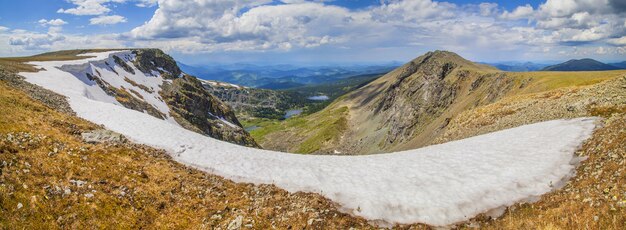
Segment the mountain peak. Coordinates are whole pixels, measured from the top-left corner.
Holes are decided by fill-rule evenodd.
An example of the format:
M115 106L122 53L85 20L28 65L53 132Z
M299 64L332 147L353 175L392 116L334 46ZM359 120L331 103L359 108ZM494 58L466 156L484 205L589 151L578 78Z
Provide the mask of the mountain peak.
M468 60L453 52L442 50L437 50L433 51L430 51L406 64L410 66L412 65L421 66L441 66L446 65L455 68L459 68L475 70L482 71L491 71L496 70L495 68L490 66L476 63Z
M572 59L560 64L549 66L541 70L546 71L597 71L612 70L616 70L620 68L610 65L606 64L590 58L584 58L582 59Z
M431 58L447 60L455 60L460 61L458 60L469 62L469 61L463 58L459 55L453 52L442 50L437 50L433 51L430 51L419 57Z

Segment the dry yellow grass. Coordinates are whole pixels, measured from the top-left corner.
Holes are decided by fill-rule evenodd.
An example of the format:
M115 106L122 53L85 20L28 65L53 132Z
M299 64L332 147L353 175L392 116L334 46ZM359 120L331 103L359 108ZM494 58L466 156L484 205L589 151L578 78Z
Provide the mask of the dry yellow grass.
M86 56L79 56L77 55L88 53L110 51L119 49L83 49L79 50L69 50L52 52L46 53L25 57L10 57L0 58L0 64L4 69L16 72L34 72L38 71L34 66L24 63L34 61L51 61L74 60L89 58Z
M608 80L617 78L626 74L626 70L616 70L614 71L591 71L569 72L550 72L546 71L540 72L509 72L506 74L518 79L520 81L530 79L529 83L518 90L513 90L509 95L514 94L518 95L522 94L535 93L547 91L565 87L584 86L596 84Z

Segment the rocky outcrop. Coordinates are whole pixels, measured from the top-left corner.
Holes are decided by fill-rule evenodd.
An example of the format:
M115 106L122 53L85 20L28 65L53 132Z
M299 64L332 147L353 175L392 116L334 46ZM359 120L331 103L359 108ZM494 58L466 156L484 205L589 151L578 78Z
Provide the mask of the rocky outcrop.
M88 73L86 74L88 79L95 82L102 89L109 95L114 97L117 101L125 107L131 109L148 113L149 114L160 119L165 119L166 115L161 112L153 106L148 103L144 101L141 95L135 91L131 89L127 89L123 87L117 88L112 86L107 82L102 80L99 72L96 72L96 76ZM134 95L130 94L133 93Z
M193 76L185 75L183 77L174 79L171 84L165 84L162 88L161 95L171 109L171 113L178 123L184 127L210 136L219 139L242 145L253 147L260 147L242 127L232 110L224 103L212 95L205 89L200 81Z
M199 80L192 76L184 74L180 69L174 59L159 49L140 49L138 50L133 50L134 60L125 61L117 56L113 56L115 63L128 72L132 73L133 68L127 63L131 63L140 71L147 74L157 74L165 80L161 86L160 91L157 91L170 110L170 116L183 127L208 136L233 143L253 147L260 147L242 127L229 106L216 98L204 88ZM125 81L146 91L151 92L152 90L125 77ZM123 104L124 100L117 100ZM121 92L127 92L123 88Z
M389 130L386 139L386 143L393 143L411 137L417 125L439 115L443 110L453 103L459 89L459 81L446 79L452 71L461 66L463 64L452 61L448 61L446 56L454 54L443 53L430 53L410 62L403 67L401 74L396 77L388 88L384 90L382 96L373 105L375 113L384 113L388 114L380 125L380 127L389 126Z
M260 89L244 87L231 84L213 81L206 81L202 80L202 85L213 95L229 105L236 112L238 116L249 117L263 117L267 118L280 119L284 117L285 111L303 104L308 101L298 101L304 97L294 92Z
M187 75L182 72L173 58L158 49L140 49L132 52L136 57L132 62L139 70L145 73L157 73L165 80L161 86L160 96L170 109L170 115L183 127L214 138L245 146L256 147L260 147L242 127L229 106L218 99L205 89L200 81L193 76ZM130 82L131 84L135 85L138 83Z
M136 56L134 61L134 65L141 71L145 73L157 72L162 74L160 75L165 79L175 79L179 77L182 72L172 57L166 54L162 51L158 49L140 49L132 51Z
M378 144L380 148L386 149L411 140L417 135L424 132L435 132L439 129L444 129L451 118L438 119L446 113L453 115L455 111L466 109L470 107L490 103L504 95L513 83L506 75L496 72L492 69L466 60L454 53L443 51L427 52L384 77L383 86L375 97L367 100L359 97L353 99L362 104L371 112L369 116L378 118L379 122L377 126L379 130L386 130L385 134L381 135L382 139Z

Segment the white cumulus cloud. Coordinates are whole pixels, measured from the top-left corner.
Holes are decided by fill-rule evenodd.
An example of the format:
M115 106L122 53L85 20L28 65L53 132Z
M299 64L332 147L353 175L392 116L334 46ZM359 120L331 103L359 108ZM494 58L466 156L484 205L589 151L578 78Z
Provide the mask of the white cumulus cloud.
M62 8L57 11L57 13L63 13L77 15L101 15L110 12L110 8L105 4L110 3L123 3L127 0L67 0L76 6L74 8L64 9Z
M138 3L135 4L136 6L141 7L152 7L157 5L158 1L156 0L138 0Z
M42 19L38 21L39 24L43 26L61 26L67 24L67 22L61 19L52 19L50 20Z
M516 9L511 12L505 11L501 16L502 18L509 19L518 19L527 18L531 16L534 12L534 10L532 6L528 4L525 4L527 5L517 7Z
M608 40L608 43L613 45L620 46L626 46L626 36L623 36L623 37L611 39Z
M110 25L127 22L127 20L125 17L118 15L108 15L106 16L102 15L104 16L100 16L93 18L90 19L90 24L93 25Z

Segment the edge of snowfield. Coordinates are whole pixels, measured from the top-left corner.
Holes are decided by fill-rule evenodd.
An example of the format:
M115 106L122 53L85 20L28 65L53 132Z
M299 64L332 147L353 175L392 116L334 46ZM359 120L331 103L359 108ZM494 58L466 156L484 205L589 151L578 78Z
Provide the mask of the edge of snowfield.
M324 156L291 154L244 147L217 140L185 129L165 120L161 120L147 114L125 108L109 101L100 101L89 99L87 94L89 86L71 74L56 68L68 64L78 64L110 58L115 52L95 53L93 58L71 61L34 62L30 63L46 69L36 73L20 73L28 81L68 97L69 103L78 116L123 134L135 142L163 149L171 153L176 161L240 182L248 182L258 184L272 184L292 192L300 191L318 193L338 203L343 211L380 223L391 224L422 223L437 226L445 226L467 220L479 214L504 207L542 195L550 191L574 172L576 159L574 153L584 141L591 136L596 125L596 118L581 118L569 120L554 120L515 128L438 145L412 150L385 154L358 156Z

